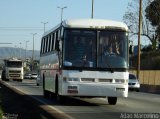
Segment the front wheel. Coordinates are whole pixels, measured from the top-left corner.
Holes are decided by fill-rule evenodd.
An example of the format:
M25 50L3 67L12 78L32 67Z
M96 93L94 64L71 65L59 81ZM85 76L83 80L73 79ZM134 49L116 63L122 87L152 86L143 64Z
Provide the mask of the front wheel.
M50 97L49 96L49 92L45 90L45 77L43 73L43 86L42 84L43 90L43 96L46 98Z
M115 105L117 102L117 97L108 97L108 103L111 105Z

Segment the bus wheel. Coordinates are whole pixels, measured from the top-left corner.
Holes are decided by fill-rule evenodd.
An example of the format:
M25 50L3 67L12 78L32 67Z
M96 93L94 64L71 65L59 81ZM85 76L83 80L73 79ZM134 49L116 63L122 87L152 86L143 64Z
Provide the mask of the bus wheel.
M9 81L9 79L5 78L5 81Z
M108 103L111 105L115 105L117 102L117 97L108 97Z
M43 95L45 98L49 98L50 97L50 93L48 91L44 90L43 91Z
M65 96L57 95L57 101L62 104L65 104L66 100Z
M49 92L45 90L45 77L43 73L43 96L46 98L50 97L49 96Z
M59 86L58 83L58 76L56 76L55 85L55 92L56 100L62 104L66 103L65 102L65 96L63 96L59 95L58 90L59 89L58 86Z

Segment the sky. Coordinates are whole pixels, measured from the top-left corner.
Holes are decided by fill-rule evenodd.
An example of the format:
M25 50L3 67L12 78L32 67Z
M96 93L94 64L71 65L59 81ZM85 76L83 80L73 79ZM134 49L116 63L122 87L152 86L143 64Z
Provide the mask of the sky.
M33 48L33 34L36 33L36 35L34 35L34 49L36 50L40 50L40 48L41 38L44 32L43 26L45 25L41 22L48 22L45 26L46 31L52 28L56 25L60 23L61 17L61 9L57 8L58 6L61 7L67 6L68 7L64 9L63 16L63 20L68 19L87 18L91 18L91 10L92 0L0 0L0 48L1 47L5 46L10 47L14 47L18 48L20 47L24 49L25 49L27 45L27 50L32 50ZM94 18L101 19L106 19L118 21L122 21L128 5L128 0L94 0ZM1 44L1 43L12 43L7 45Z

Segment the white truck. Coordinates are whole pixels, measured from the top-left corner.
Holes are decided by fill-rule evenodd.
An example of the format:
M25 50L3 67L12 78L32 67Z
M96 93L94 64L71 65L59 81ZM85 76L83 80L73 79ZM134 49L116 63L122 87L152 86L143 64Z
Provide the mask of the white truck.
M22 82L23 78L23 61L20 59L15 58L11 58L9 59L5 59L4 61L4 65L2 73L2 80L9 81L10 79L15 80Z

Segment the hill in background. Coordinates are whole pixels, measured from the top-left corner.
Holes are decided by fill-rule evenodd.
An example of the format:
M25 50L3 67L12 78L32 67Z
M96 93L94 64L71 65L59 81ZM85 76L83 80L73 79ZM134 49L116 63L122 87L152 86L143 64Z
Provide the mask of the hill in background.
M3 59L13 57L17 57L19 58L22 57L20 58L25 59L25 54L26 56L26 58L32 58L32 50L26 50L26 54L25 52L25 49L20 48L22 49L18 48L8 47L0 47L0 59ZM34 52L34 58L37 60L39 60L40 56L40 51L36 50Z

